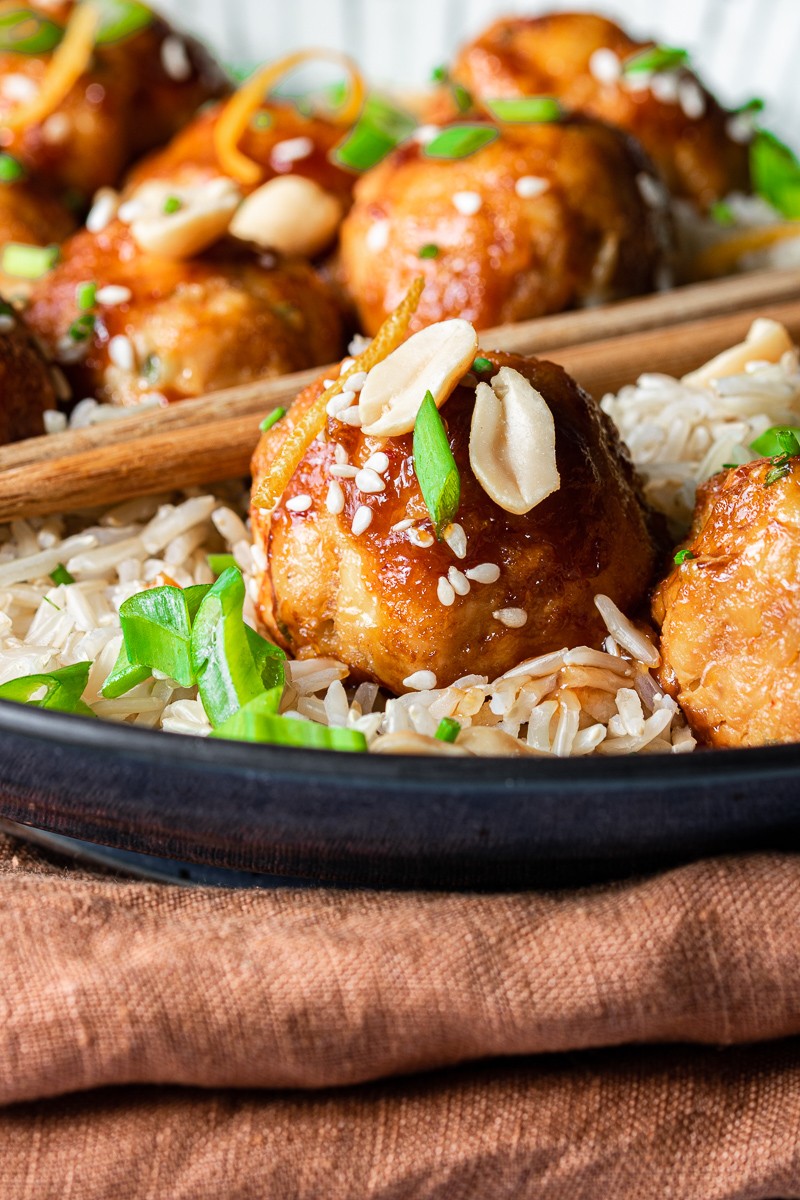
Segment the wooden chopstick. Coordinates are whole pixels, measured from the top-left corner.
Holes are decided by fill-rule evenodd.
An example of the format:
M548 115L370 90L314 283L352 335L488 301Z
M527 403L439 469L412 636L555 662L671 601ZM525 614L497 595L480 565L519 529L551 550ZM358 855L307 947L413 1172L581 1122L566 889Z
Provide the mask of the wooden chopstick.
M196 403L203 405L204 419L198 423L170 422L171 409L158 421L138 425L148 432L131 440L92 445L80 451L36 461L23 461L0 469L0 522L23 516L75 511L163 491L169 488L208 484L247 474L262 415L277 404L290 404L300 386L319 375L316 371L227 392ZM634 381L644 371L681 375L744 338L753 320L762 315L783 322L795 338L800 339L800 299L754 309L556 350L547 354L571 373L597 398ZM504 344L513 342L513 326Z

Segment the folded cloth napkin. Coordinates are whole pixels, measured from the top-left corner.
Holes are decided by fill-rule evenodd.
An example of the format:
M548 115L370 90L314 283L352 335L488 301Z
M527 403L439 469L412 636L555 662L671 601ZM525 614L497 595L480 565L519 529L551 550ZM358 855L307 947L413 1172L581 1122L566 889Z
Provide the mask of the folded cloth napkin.
M150 885L53 867L33 851L0 840L0 1196L214 1198L389 1200L530 1197L564 1200L756 1200L800 1196L800 1041L800 883L800 857L763 854L702 862L651 879L577 893L477 895L316 890L235 891Z

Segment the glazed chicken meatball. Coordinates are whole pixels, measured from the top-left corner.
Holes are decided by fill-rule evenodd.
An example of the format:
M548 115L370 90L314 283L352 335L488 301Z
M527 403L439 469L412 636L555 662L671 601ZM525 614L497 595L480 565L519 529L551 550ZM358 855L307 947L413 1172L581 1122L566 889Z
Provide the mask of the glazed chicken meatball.
M800 460L794 458L786 475L767 484L770 461L762 459L714 476L700 490L693 528L686 547L691 556L675 567L655 593L653 614L661 629L662 681L680 704L695 732L710 745L732 747L800 740Z
M45 433L43 413L56 406L56 393L53 378L49 367L25 324L7 303L0 301L0 445Z
M689 198L703 208L735 190L749 191L748 147L730 136L730 116L684 66L652 72L626 72L626 64L653 43L633 41L620 27L605 18L587 13L556 13L534 18L514 17L497 20L457 55L451 75L478 103L504 97L556 95L568 109L589 113L631 133L641 142L674 193Z
M601 591L631 612L644 598L655 560L648 515L635 474L608 418L563 370L550 363L502 353L486 353L484 380L494 379L502 367L510 369L525 390L530 382L552 412L560 487L530 511L516 515L491 499L471 468L470 429L476 402L475 382L457 386L440 410L462 485L457 517L438 541L415 474L411 434L381 439L334 417L309 448L271 515L253 507L253 533L267 563L259 582L259 611L272 636L294 656L330 655L348 664L357 676L374 680L395 692L406 691L404 680L420 671L432 672L440 687L472 672L495 677L526 657L572 645L601 643L606 631L592 600ZM301 393L284 419L263 435L252 464L256 487L268 472L279 450L323 388L320 382ZM347 467L367 471L352 479Z
M26 0L14 4L15 26L4 26L7 41L14 42L20 50L0 53L0 120L3 148L19 159L31 173L46 180L54 192L69 192L87 201L100 186L118 183L126 167L144 152L163 143L192 116L200 104L229 90L224 75L197 41L177 34L165 21L138 5L129 31L122 25L101 27L77 80L54 104L38 109L50 67L80 7L71 3L39 5Z
M65 244L61 263L36 285L27 314L31 327L48 345L70 381L75 398L89 396L119 404L135 404L148 395L173 401L331 361L341 353L344 333L338 307L332 293L307 264L299 260L265 266L242 250L223 242L194 257L173 259L143 252L128 226L116 219L99 233L81 231Z
M341 230L341 270L366 332L374 333L389 312L395 308L415 276L425 275L426 287L416 318L416 327L451 316L464 316L479 329L556 312L582 302L608 300L651 291L660 282L671 237L667 195L642 153L627 136L591 119L572 118L554 122L505 125L496 139L465 159L433 159L417 141L405 144L361 178L356 186L355 203Z

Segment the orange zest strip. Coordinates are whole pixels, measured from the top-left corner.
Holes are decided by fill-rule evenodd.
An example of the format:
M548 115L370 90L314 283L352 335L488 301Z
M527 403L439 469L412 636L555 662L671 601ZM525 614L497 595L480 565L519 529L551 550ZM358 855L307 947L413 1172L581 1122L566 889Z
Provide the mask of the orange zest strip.
M698 277L712 277L730 273L745 254L765 249L781 241L800 237L800 221L794 221L748 230L726 239L700 253L694 261L693 270Z
M263 168L239 150L239 144L253 116L261 106L267 93L284 77L303 63L319 59L331 61L343 67L347 73L348 85L347 95L343 104L330 112L328 117L337 125L348 126L354 123L362 109L366 93L365 82L354 62L348 57L337 52L320 49L295 52L263 67L246 80L224 107L214 127L214 145L220 165L224 173L245 185L257 185L264 175Z
M386 320L367 349L355 359L351 367L328 387L310 407L287 436L268 473L253 496L253 502L256 507L269 511L275 507L312 442L324 429L327 418L326 407L330 400L343 391L350 376L370 369L385 358L403 342L411 319L418 306L425 282L421 277L415 280L401 304Z
M16 107L3 120L3 125L15 132L43 122L60 104L89 67L101 14L96 6L87 0L76 6L66 27L64 37L53 54L37 96L28 103Z

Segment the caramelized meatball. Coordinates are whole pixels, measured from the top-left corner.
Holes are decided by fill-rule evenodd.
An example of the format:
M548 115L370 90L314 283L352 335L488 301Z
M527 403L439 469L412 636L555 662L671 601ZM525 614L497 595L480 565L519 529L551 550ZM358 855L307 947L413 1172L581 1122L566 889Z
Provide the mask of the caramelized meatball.
M685 68L648 76L620 74L620 65L653 43L633 41L618 25L602 17L586 13L556 13L535 18L515 17L497 20L458 53L451 74L480 103L494 98L533 95L555 95L571 110L589 113L633 133L651 156L671 190L705 207L734 190L749 190L748 147L732 139L728 131L729 115Z
M653 615L661 627L662 681L679 702L696 733L711 745L731 747L800 740L800 460L792 458L788 475L766 486L770 462L763 459L712 477L700 490L694 523L687 548L693 556L674 568L655 593Z
M56 407L56 394L53 379L49 367L30 333L19 316L15 314L9 305L0 300L0 444L44 434L43 412Z
M75 229L75 221L68 209L54 198L44 193L40 186L22 180L14 183L0 183L0 250L10 243L38 246L46 246L62 242ZM0 291L11 300L23 300L28 297L31 287L30 280L5 274L0 270Z
M647 514L633 469L608 418L562 369L550 363L502 353L487 354L494 367L511 366L542 393L553 414L561 488L523 516L510 514L492 501L472 473L469 456L470 423L475 402L475 387L458 386L440 410L462 482L458 521L466 536L465 555L459 559L448 541L437 542L413 469L411 434L381 441L333 418L307 452L272 515L253 508L254 534L268 564L259 581L259 610L271 634L295 656L332 655L397 693L404 690L403 680L420 669L433 671L441 687L470 672L496 676L528 656L586 642L599 644L606 632L593 603L594 594L604 592L629 611L645 597L655 558ZM345 451L351 464L361 467L378 450L388 457L384 491L364 495L350 478L336 481L344 491L343 511L331 512L327 504L337 446ZM317 383L300 395L285 418L263 435L252 464L256 484L265 476L282 443L323 388ZM439 597L440 580L453 568L465 573L484 563L498 567L496 581L472 583L467 595L457 594L449 607ZM524 609L524 626L511 628L492 615L504 609ZM369 507L373 520L362 533L351 531L359 507ZM414 520L412 529L394 526Z
M303 261L266 266L226 243L190 260L171 260L142 253L127 226L116 219L97 235L82 230L65 244L61 263L36 285L27 314L29 322L63 366L76 397L90 396L120 404L133 404L152 392L172 401L328 362L342 353L343 333L338 307L329 289ZM88 281L97 285L96 305L89 312L78 309L78 286Z
M18 131L2 130L2 147L20 159L32 173L46 179L54 191L70 191L87 200L100 186L117 183L128 164L146 151L166 141L177 129L181 128L204 101L223 95L228 88L224 75L196 40L177 35L165 21L154 15L146 26L118 40L96 45L88 69L59 104L43 120ZM0 52L0 120L38 94L53 53L20 53ZM72 3L39 6L29 0L19 0L14 6L15 13L52 31L54 41L76 8Z
M464 159L433 159L416 142L406 144L361 178L356 187L354 205L341 230L342 273L366 331L373 334L398 303L415 277L423 273L427 285L415 320L417 327L452 316L463 316L480 329L560 311L579 302L606 300L648 292L656 285L672 235L666 194L641 151L626 135L592 120L577 118L550 123L507 125L496 140Z

